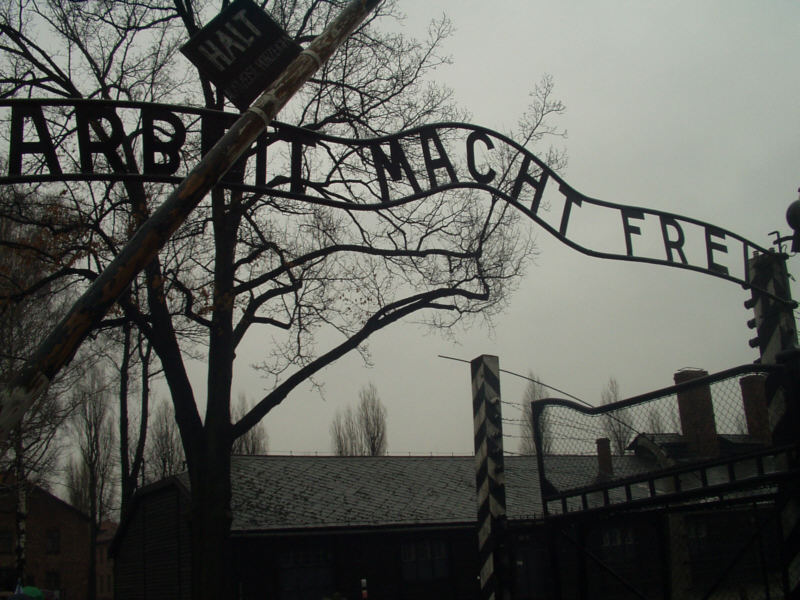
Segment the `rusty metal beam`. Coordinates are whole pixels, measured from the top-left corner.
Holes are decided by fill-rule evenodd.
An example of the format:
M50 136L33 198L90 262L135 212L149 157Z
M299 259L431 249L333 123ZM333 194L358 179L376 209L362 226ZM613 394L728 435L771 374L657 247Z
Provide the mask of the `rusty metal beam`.
M68 364L91 329L99 323L110 308L135 277L153 258L202 199L251 145L288 101L378 4L381 0L352 0L334 20L251 105L133 236L126 246L76 302L65 317L39 346L24 368L0 394L0 441L6 440L10 430L18 423L37 395L47 387L61 368Z

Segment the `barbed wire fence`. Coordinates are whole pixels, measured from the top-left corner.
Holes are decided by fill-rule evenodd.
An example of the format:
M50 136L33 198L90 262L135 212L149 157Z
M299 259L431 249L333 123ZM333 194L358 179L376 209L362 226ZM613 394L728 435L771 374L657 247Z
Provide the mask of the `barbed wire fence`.
M630 598L671 597L729 600L784 597L783 569L779 549L781 522L775 503L778 483L794 475L788 470L790 449L772 440L766 397L769 393L768 374L778 371L774 365L742 365L711 376L700 370L682 370L675 374L676 386L598 407L588 407L572 400L548 399L534 402L532 413L539 452L547 438L546 448L538 455L543 505L549 512L551 583L563 597L607 597ZM664 568L653 571L636 566L647 557ZM677 553L684 558L678 562L669 558ZM563 466L578 465L571 472Z
M549 439L544 455L597 455L597 439L608 438L612 457L636 457L642 446L666 448L673 460L709 459L734 447L743 448L770 443L764 391L765 380L770 368L766 366L749 365L710 376L703 370L689 369L676 372L676 386L602 406L590 408L569 400L551 399L537 401L535 424L541 439ZM615 477L639 474L644 466L641 462L613 460ZM656 464L653 468L665 468L667 464Z

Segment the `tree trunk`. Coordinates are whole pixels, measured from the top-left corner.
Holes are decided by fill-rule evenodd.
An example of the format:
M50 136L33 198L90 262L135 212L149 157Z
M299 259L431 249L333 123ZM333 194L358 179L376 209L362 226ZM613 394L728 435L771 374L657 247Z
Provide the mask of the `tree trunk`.
M233 264L235 235L238 219L235 215L228 218L222 190L213 190L212 195L213 217L216 241L214 303L209 339L207 400L204 426L200 426L197 413L188 411L190 397L181 395L191 393L190 387L170 385L188 467L191 487L191 591L193 600L234 600L229 536L232 521L231 502L231 472L230 457L232 442L230 418L230 398L234 345L232 331L233 307L231 289L233 285Z
M96 562L99 514L98 503L98 465L99 445L96 437L100 433L95 431L95 439L91 441L93 459L89 461L89 488L90 494L89 498L90 508L90 535L89 558L87 590L87 600L96 600L97 567Z
M121 516L127 515L128 506L135 490L136 479L131 477L130 468L128 429L129 425L128 414L128 402L129 374L131 347L131 326L130 321L126 320L123 325L123 338L122 361L119 371L120 375L119 396L119 438L121 481Z
M24 468L24 455L21 426L16 428L15 437L15 462L16 506L15 517L16 539L16 559L15 563L17 580L21 585L25 585L27 533L27 495L26 474Z
M192 595L195 600L233 599L229 537L232 520L231 505L231 476L230 458L232 442L230 419L230 399L234 353L232 288L234 280L234 251L239 218L235 211L228 211L223 191L215 188L212 192L212 218L215 232L214 305L209 336L207 403L203 440L192 449L186 448L192 489ZM236 205L238 195L230 203Z
M230 484L230 452L212 449L207 446L204 449L204 460L193 461L190 470L192 504L191 509L191 587L193 600L232 600L234 596L231 578L231 556L229 534L232 520Z

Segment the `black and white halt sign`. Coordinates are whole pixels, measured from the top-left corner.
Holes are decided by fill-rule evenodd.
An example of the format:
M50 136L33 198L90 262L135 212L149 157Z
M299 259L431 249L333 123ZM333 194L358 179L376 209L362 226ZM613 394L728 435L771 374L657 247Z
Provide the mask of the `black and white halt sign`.
M250 0L235 0L188 41L180 50L196 66L203 75L222 88L225 95L238 109L244 110L283 70L302 50L271 17Z

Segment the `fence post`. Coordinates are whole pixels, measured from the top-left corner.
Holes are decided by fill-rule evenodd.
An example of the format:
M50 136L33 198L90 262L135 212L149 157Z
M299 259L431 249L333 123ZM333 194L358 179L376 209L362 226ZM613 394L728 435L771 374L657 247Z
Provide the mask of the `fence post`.
M754 257L748 262L752 293L751 300L744 305L754 308L755 318L748 324L756 327L757 337L750 342L752 346L758 346L762 363L778 363L784 366L782 373L770 374L766 382L766 394L772 443L776 445L795 443L800 439L800 351L797 346L797 334L794 316L795 303L791 298L788 274L785 262L786 256L781 254L768 254ZM787 598L800 598L800 483L791 481L779 486L777 502L782 532L782 555ZM789 468L794 469L800 465L800 457L796 446L790 454Z
M786 254L761 254L748 259L748 275L751 288L751 298L745 302L745 307L754 309L754 318L748 322L748 326L755 328L758 335L749 342L752 347L758 347L762 364L773 364L777 362L777 356L783 351L797 345L797 334L793 310L798 306L792 301L786 264Z
M471 362L471 378L472 382L478 525L479 560L481 595L482 600L510 600L509 571L509 562L505 536L507 526L499 372L499 357L490 355L482 355Z

